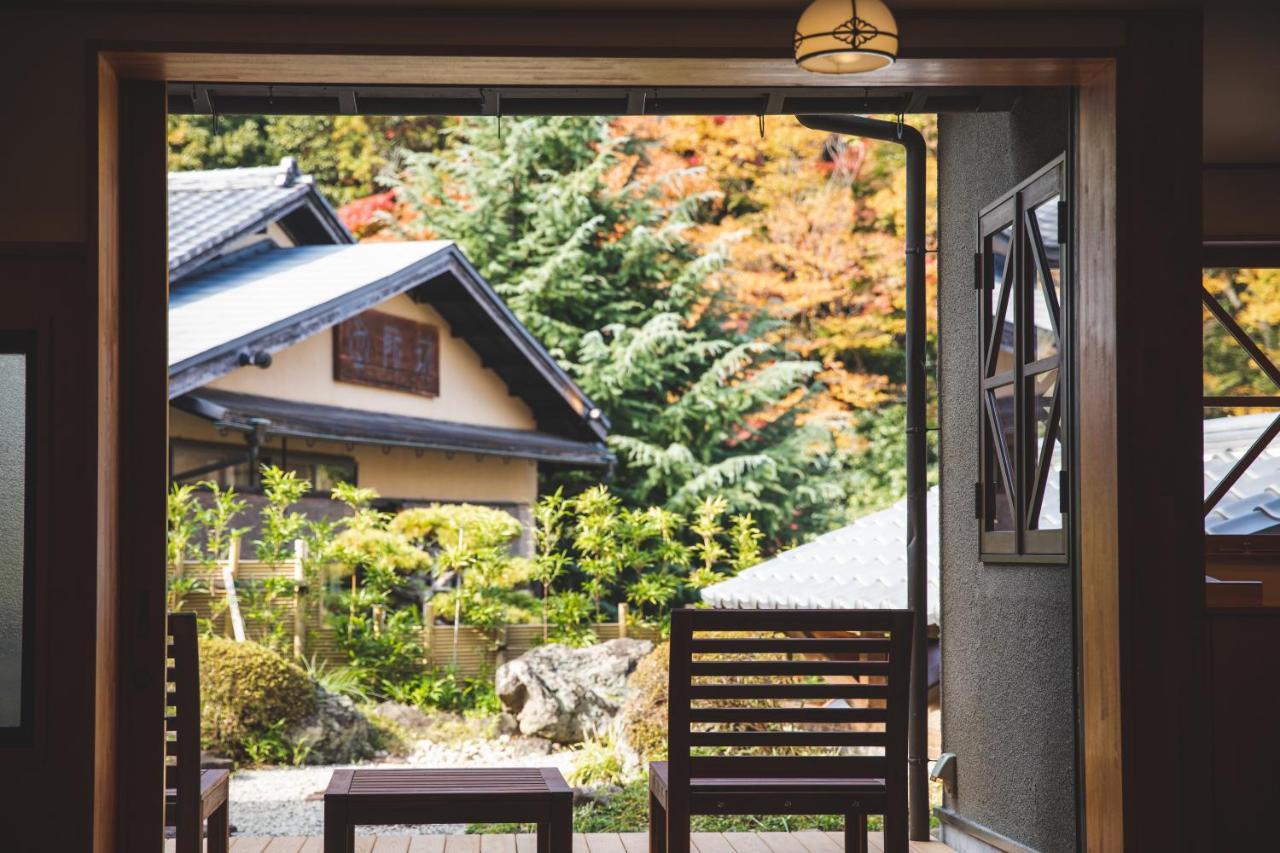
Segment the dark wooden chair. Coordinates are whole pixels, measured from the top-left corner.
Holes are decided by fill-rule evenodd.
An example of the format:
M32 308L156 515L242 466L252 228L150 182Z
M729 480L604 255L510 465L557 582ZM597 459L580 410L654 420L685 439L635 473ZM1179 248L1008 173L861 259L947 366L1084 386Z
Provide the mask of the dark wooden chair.
M912 615L909 611L679 609L671 615L668 761L650 764L650 853L689 853L691 814L844 814L847 851L867 852L866 815L884 815L884 853L907 853L907 717ZM847 754L854 746L877 750L880 754ZM831 700L858 702L860 707L832 707ZM795 636L822 631L823 637Z
M225 770L201 770L200 701L197 630L194 613L171 613L168 617L167 705L165 714L166 760L165 825L176 829L175 853L199 853L203 852L204 822L208 822L208 853L227 853L229 845L228 792L229 773Z

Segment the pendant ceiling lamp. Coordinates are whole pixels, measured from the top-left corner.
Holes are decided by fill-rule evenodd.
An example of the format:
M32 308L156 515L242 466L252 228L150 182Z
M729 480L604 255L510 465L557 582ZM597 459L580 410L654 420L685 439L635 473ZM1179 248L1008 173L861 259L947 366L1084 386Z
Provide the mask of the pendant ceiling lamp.
M893 64L898 52L898 26L892 14L882 0L814 0L802 14L797 23L795 33L795 58L798 65L811 72L837 74L873 71Z

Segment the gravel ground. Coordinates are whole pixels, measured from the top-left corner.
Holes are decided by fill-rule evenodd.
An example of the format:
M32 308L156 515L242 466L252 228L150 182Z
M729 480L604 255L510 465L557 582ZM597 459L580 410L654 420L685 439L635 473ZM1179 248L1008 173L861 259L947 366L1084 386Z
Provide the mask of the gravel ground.
M564 772L571 762L572 751L540 740L516 738L502 735L489 739L451 739L447 741L422 740L415 743L408 758L354 765L245 770L234 772L230 784L230 815L235 834L253 836L320 836L323 829L323 793L333 771L342 767L395 767L399 768L553 766ZM413 827L369 827L356 829L361 834L424 834L461 832L465 825L438 825Z

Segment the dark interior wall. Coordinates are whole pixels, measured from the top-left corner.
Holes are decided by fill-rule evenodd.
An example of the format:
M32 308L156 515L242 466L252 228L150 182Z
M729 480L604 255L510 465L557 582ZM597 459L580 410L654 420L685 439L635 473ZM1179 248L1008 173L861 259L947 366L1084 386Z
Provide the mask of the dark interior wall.
M957 755L957 788L945 805L961 817L1038 851L1067 851L1076 849L1072 571L1068 568L985 564L979 561L978 523L973 514L973 490L978 474L976 297L972 280L977 212L1066 149L1069 129L1069 92L1043 89L1024 97L1010 114L944 115L939 120L938 189L939 223L939 296L941 403L942 679L943 749Z

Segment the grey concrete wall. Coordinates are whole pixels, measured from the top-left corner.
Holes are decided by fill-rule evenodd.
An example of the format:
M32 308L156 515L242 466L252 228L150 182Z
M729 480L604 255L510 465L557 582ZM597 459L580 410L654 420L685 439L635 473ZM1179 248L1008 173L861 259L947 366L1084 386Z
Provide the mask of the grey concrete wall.
M23 604L23 561L25 539L26 364L24 355L0 354L0 727L12 727L20 723Z
M979 562L978 524L973 511L973 485L978 477L976 296L972 282L977 211L1066 149L1069 124L1069 93L1043 90L1024 97L1010 114L942 115L939 124L939 299L941 395L942 688L943 748L957 755L957 789L945 804L961 816L1028 847L1044 851L1074 851L1076 834L1073 663L1073 582L1070 568L998 565Z

